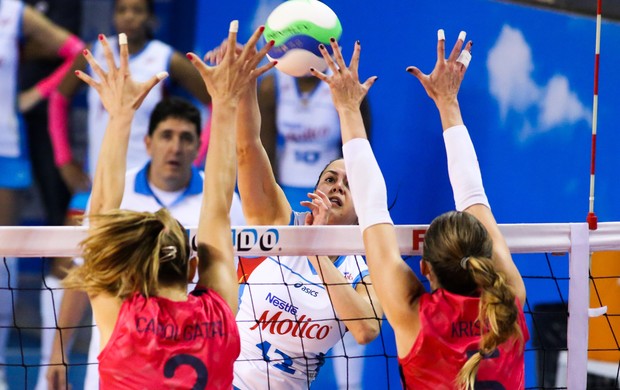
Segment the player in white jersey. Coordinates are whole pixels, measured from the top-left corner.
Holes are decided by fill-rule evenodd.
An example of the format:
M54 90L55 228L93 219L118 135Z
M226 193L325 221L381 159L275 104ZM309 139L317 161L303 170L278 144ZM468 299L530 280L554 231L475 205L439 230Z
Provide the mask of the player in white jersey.
M2 0L0 6L0 93L0 173L0 226L15 225L19 222L18 191L31 186L30 162L27 157L25 131L18 110L25 111L47 96L55 88L75 56L83 48L83 43L69 32L53 23L40 13L20 1ZM8 284L9 278L17 281L17 264L15 259L7 259L5 266L0 267L0 312L0 389L6 389L4 365L5 361L5 346L13 319L12 308L12 299ZM37 58L61 58L66 61L57 70L28 90L17 96L17 73L20 59ZM37 50L26 50L27 45L37 46Z
M241 337L242 352L236 364L234 386L242 390L261 388L282 389L308 388L321 366L321 357L343 337L345 330L351 332L359 344L366 344L378 336L383 313L361 258L352 256L321 256L299 257L281 256L277 258L241 259L238 271L241 280L259 281L259 285L248 284L243 290L238 320ZM245 91L240 102L237 125L238 183L246 220L250 225L325 224L357 224L357 219L350 197L343 160L333 161L324 169L313 192L306 195L311 199L302 203L310 212L294 213L283 191L276 181L267 155L260 139L260 117L256 84Z
M121 208L136 211L148 211L153 212L165 207L186 227L194 227L198 225L200 207L202 200L203 174L191 165L199 149L200 125L200 113L194 106L182 99L170 98L160 102L152 112L147 135L144 141L151 159L144 167L131 170L127 173ZM62 327L77 325L85 312L88 300L85 294L75 291L66 291L64 298L57 296L64 290L56 290L56 307L61 309L58 314L58 325ZM43 350L51 353L51 358L42 364L66 362L73 329L62 329L62 348L59 334L53 331L48 335L47 348ZM85 389L96 389L98 384L97 359L99 348L98 331L94 327L91 339ZM48 389L47 377L52 385L58 380L58 376L64 378L65 372L63 366L51 366L47 373L40 374L37 389ZM238 194L234 194L230 215L232 225L245 225ZM48 326L56 327L56 321ZM56 318L52 311L51 318ZM53 348L51 341L55 338Z
M329 162L342 157L340 134L340 126L337 113L333 105L329 88L313 76L296 78L280 72L275 72L261 80L259 87L259 101L262 119L261 128L261 138L270 159L278 183L282 188L290 203L295 209L299 208L299 203L307 199L307 193L313 191L316 179L322 170ZM366 128L371 129L370 114L367 100L363 101L362 107Z

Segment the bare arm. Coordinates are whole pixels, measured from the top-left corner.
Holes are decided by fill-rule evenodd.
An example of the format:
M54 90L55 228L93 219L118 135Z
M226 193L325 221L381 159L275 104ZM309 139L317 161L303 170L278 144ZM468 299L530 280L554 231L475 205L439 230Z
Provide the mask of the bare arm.
M263 78L258 87L258 100L261 120L260 123L260 135L262 143L271 164L274 177L278 177L277 157L276 153L277 141L277 135L276 112L277 108L276 97L276 88L275 75L272 74Z
M292 209L281 188L277 183L270 163L268 154L261 141L261 117L255 83L253 87L244 92L239 105L237 137L237 149L239 173L239 181L238 185L245 217L248 224L261 225L288 225Z
M66 40L71 34L69 31L55 24L42 14L34 9L30 5L25 5L23 15L23 35L37 48L36 52L36 56L50 58L56 57L59 49ZM29 52L34 52L34 49Z
M363 284L370 283L368 276L354 290L343 275L334 265L331 259L326 256L312 256L308 258L320 276L324 284L339 320L342 320L359 344L367 344L376 338L380 330L380 321L383 315L381 306L375 296L372 284Z
M266 46L256 54L255 46L264 29L260 28L253 35L239 55L235 50L227 51L219 65L210 68L194 54L190 54L192 64L197 68L212 98L213 106L211 129L210 151L207 156L203 203L202 204L197 236L199 249L199 284L213 289L225 299L234 314L238 311L238 287L233 261L233 251L230 230L230 219L229 214L236 180L236 153L235 134L237 122L237 113L240 94L261 74L272 67L271 64L255 69L271 45ZM231 25L228 40L228 47L236 47L237 31L238 25L235 20Z
M79 324L86 311L88 303L88 297L86 293L78 290L68 289L64 293L59 312L57 323L59 330L55 333L50 358L50 366L47 373L48 388L52 390L62 390L66 389L66 366L69 361L68 357L69 355L70 347L74 341L75 329Z

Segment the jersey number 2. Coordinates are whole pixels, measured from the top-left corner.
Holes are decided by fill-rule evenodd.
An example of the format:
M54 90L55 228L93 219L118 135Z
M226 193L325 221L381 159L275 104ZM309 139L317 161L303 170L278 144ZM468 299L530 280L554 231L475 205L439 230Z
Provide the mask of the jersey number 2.
M166 362L164 366L164 376L167 378L173 378L178 367L182 365L188 365L196 371L197 378L191 390L205 390L208 382L208 371L206 365L201 360L194 356L185 354L180 354L171 357Z

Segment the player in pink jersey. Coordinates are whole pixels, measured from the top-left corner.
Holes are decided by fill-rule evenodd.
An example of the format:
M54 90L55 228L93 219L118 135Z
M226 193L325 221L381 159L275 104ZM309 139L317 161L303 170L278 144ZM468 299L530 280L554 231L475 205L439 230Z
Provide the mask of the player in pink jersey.
M133 115L151 89L168 75L163 71L142 84L135 82L128 67L127 36L120 35L120 68L114 64L111 50L105 37L102 42L109 71L105 73L87 50L85 57L101 81L97 82L82 72L77 72L77 76L98 92L104 106L110 115L95 176L90 208L88 237L82 242L84 265L71 270L65 281L66 287L82 288L88 293L97 326L101 334L101 352L99 356L100 384L101 389L187 388L231 389L234 361L239 354L240 342L234 316L237 310L238 290L234 267L229 215L236 179L235 135L236 113L240 92L258 76L274 66L270 64L255 68L272 45L267 45L257 53L253 50L262 33L262 28L257 30L241 53L229 52L219 66L208 67L193 54L187 55L199 71L212 96L214 107L212 121L211 150L208 157L204 190L214 194L201 204L197 237L199 262L190 257L189 239L184 228L164 209L154 213L117 210L122 200L128 139ZM188 297L187 286L197 268L199 275L197 288ZM235 46L238 26L236 21L230 24L229 42Z
M335 54L333 61L323 47L322 52L332 71L332 77L313 70L315 75L329 84L341 122L343 150L353 201L363 235L369 269L388 320L394 328L403 384L406 389L461 389L465 388L524 389L524 345L529 337L522 308L526 296L524 283L490 209L484 190L475 151L461 117L457 95L471 57L471 41L465 45L465 32L461 33L449 57L445 59L445 39L443 30L438 30L437 65L429 76L412 66L406 70L417 77L439 110L448 159L449 174L457 210L437 217L426 231L421 271L430 281L432 293L425 292L421 283L400 256L394 228L388 211L385 182L367 139L359 105L376 78L360 83L357 72L361 46L357 42L350 65L346 66L337 44L331 43Z

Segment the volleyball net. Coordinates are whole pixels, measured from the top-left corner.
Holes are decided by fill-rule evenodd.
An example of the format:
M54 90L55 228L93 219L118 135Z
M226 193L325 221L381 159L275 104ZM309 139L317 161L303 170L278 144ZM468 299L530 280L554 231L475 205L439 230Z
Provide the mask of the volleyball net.
M531 337L526 347L526 389L584 389L599 380L599 388L619 388L620 348L617 335L620 330L620 222L599 223L596 231L589 231L587 223L505 224L500 226L526 284L528 298L524 308ZM35 337L47 328L33 318L39 314L37 310L25 310L28 321L19 315L40 293L42 306L56 306L47 311L55 312L60 303L56 295L63 288L45 283L45 272L30 278L27 284L20 275L25 267L44 258L80 256L78 243L87 236L85 227L0 227L0 256L2 256L0 286L4 316L0 329L8 329L9 339L6 360L0 360L0 364L13 384L10 388L34 388L38 371L47 364L40 359L41 352L37 344L28 346L24 338ZM301 256L324 255L364 255L364 249L358 226L282 227L234 227L231 233L240 268L249 264L243 260L264 257ZM323 359L332 366L331 373L321 369L315 382L342 388L400 388L396 352L390 326L384 321L382 331L375 341L365 348L356 348L354 343L338 342L336 348ZM309 319L296 312L296 321L273 319L274 313L255 312L253 320L262 331L296 333L300 339L311 338L303 332L314 332L317 338L326 319ZM396 227L399 246L404 259L417 273L426 225L400 225ZM301 310L285 296L251 296L261 289L240 277L241 290L255 299L271 299L271 304L284 310ZM295 369L294 362L263 345L263 360L279 361L280 368ZM65 362L69 369L75 371L97 363L86 359L73 359L67 356ZM287 283L282 279L274 278L274 283ZM196 230L190 228L190 236L194 239ZM92 328L91 321L83 325L85 329ZM56 331L57 322L47 330ZM72 388L81 388L80 382Z

